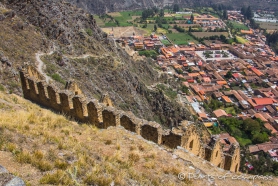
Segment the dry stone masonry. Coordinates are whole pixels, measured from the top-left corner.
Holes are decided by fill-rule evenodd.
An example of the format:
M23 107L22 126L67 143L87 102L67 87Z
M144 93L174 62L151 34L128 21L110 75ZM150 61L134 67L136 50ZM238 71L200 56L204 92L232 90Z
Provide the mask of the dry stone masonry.
M46 84L42 77L34 68L30 66L20 71L20 75L22 86L23 94L25 98L60 113L70 116L78 121L94 125L99 128L106 129L110 127L122 126L127 130L142 136L144 139L172 148L182 147L189 150L194 154L204 159L221 168L235 172L239 171L240 151L238 144L233 144L229 151L224 152L219 139L215 136L209 136L209 139L204 140L204 136L207 136L205 131L198 126L198 124L192 122L186 121L181 122L179 126L171 129L172 130L163 130L160 124L140 119L135 116L131 113L118 110L114 107L108 95L104 95L101 99L101 103L96 100L89 100L82 94L77 85L71 86L72 88L68 88L65 90L59 90L53 85Z

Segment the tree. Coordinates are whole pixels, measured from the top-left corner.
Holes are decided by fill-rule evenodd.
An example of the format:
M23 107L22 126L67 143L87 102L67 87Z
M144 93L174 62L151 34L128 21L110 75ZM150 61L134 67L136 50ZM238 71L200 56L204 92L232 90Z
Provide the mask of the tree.
M243 125L245 132L250 133L248 134L253 134L251 133L255 134L256 132L260 132L260 128L261 128L259 123L257 121L250 118L248 118L243 121Z
M191 32L192 31L192 27L190 25L188 32Z
M246 11L246 18L250 20L251 19L253 18L254 14L250 6L249 5Z
M142 19L145 20L149 17L153 17L155 14L154 10L152 9L148 9L143 11L142 12Z
M154 28L154 32L158 31L157 30L157 25L155 23Z
M164 9L161 9L159 15L160 17L164 17Z
M195 22L194 21L194 15L192 13L190 19L191 23Z
M230 79L232 76L232 71L231 73L230 69L224 77L228 79ZM224 35L224 37L225 37L225 36Z
M254 14L250 6L247 7L249 8L243 7L241 9L241 14L245 16L244 17L245 19L249 19L249 20L253 18Z
M226 36L225 36L221 34L220 36L220 40L225 43L227 42L227 40Z
M182 92L188 94L189 92L189 88L187 86L183 85L182 84L181 90Z
M152 9L155 14L157 14L159 10L157 7L153 7Z
M118 27L119 25L119 21L115 19L115 22Z
M241 8L241 14L244 15L245 18L246 12L246 7L245 6Z
M225 20L229 19L228 18L227 10L224 10L223 13L223 19Z
M252 18L251 20L250 18L250 26L254 29L258 29L259 28L259 24L255 22L256 21Z
M179 5L178 4L174 4L173 7L173 11L175 12L179 12Z
M256 144L259 143L263 143L267 141L268 141L269 136L268 135L266 132L261 133L257 132L256 131L252 137L252 142Z

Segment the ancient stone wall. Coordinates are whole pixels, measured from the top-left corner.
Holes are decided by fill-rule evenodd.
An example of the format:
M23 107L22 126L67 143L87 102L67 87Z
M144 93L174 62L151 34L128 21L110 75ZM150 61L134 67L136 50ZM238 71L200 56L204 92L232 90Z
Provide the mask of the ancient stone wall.
M183 147L190 150L195 155L203 157L204 153L203 151L205 151L204 147L202 146L201 139L198 133L197 134L197 129L194 123L190 123L192 124L187 124L185 128L182 129L186 132L185 133L183 136L183 143L180 145Z
M103 128L105 129L111 126L122 126L127 130L141 135L144 139L173 148L180 146L189 150L194 154L203 158L215 165L230 171L237 172L239 168L240 156L240 151L238 146L233 146L228 153L224 153L218 140L209 144L207 139L204 140L200 135L202 129L198 128L198 125L192 122L184 121L177 127L170 130L163 130L160 124L140 119L135 116L131 113L117 110L113 105L108 96L102 96L101 103L96 100L89 100L81 94L78 93L81 91L71 91L71 89L63 90L59 90L53 85L49 85L42 79L40 74L33 68L27 68L27 69L20 71L20 75L23 93L24 98L25 98L41 105L52 109L57 112L65 114L79 121L94 125L99 128Z
M238 172L240 164L240 148L236 145L232 145L231 150L230 148L229 152L224 154L225 158L224 168L225 170L229 170L233 172Z
M221 144L219 140L220 139L216 140L214 144L211 149L211 153L210 158L208 161L210 161L210 162L218 167L223 168L224 164L224 155L222 149Z
M183 138L182 134L178 133L174 131L164 131L164 134L162 136L162 144L167 146L171 148L176 148L177 146L181 146L182 143L183 145Z

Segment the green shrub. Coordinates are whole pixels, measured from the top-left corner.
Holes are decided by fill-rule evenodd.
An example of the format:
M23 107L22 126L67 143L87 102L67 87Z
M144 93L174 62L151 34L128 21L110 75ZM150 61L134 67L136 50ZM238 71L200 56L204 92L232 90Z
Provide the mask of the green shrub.
M88 29L85 30L88 35L90 36L94 35L93 34L92 30L88 28Z
M61 77L59 74L55 73L56 74L51 75L52 79L54 79L56 81L61 83L65 85L66 83Z
M3 85L0 85L0 91L4 91L5 90Z
M159 55L158 54L155 50L143 50L138 52L140 56L144 56L154 58L152 59L157 59L155 58Z

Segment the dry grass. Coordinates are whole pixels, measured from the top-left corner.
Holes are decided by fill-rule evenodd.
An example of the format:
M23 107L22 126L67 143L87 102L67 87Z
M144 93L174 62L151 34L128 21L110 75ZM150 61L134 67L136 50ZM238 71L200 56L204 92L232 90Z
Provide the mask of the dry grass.
M135 35L143 35L147 34L147 32L140 29L132 26L127 26L129 27L112 27L114 28L110 27L102 28L103 31L109 34L110 33L112 32L113 29L113 32L115 38L126 36L132 36L134 32Z
M106 130L100 130L92 126L84 124L79 124L69 120L63 116L55 114L14 95L8 95L0 92L0 101L5 100L11 106L1 108L0 127L0 165L4 166L13 173L21 177L30 185L50 184L57 185L110 185L113 181L115 185L173 185L206 185L208 180L196 180L192 181L187 179L180 181L177 176L181 172L187 173L194 172L183 160L173 158L171 153L150 144L121 128L110 128ZM208 166L208 164L202 164L202 160L177 151L175 153L191 161L197 166L207 173L225 174L214 167ZM251 185L243 181L238 181L238 185ZM227 181L226 185L234 185L232 181ZM258 185L264 185L259 182Z

